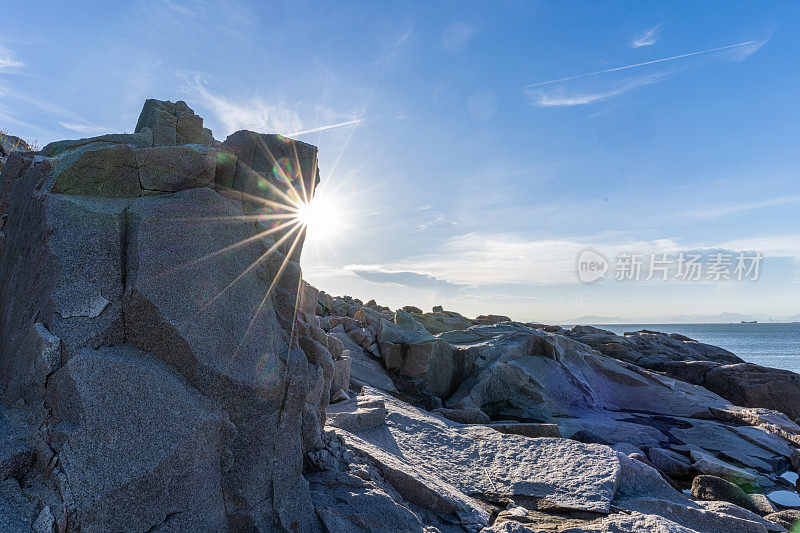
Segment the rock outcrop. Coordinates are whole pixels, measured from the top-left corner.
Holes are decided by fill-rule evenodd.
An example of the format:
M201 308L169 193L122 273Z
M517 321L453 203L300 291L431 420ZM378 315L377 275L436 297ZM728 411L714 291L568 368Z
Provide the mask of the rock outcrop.
M356 378L351 400L337 405L328 422L347 446L365 458L403 498L440 515L458 516L467 531L482 524L481 508L493 510L513 500L485 531L603 531L607 530L648 531L655 527L668 531L782 531L783 525L761 518L775 510L763 494L790 489L779 474L787 470L800 442L800 427L785 414L769 409L743 407L697 383L677 378L661 368L674 363L704 365L715 368L743 364L733 353L680 336L645 331L621 337L595 328L577 327L570 330L539 324L519 324L500 316L471 318L440 331L428 327L428 315L411 306L393 313L376 304L318 293L318 323L365 359L382 368L394 384L381 386ZM610 493L601 488L603 474L574 471L572 464L547 464L567 457L582 468L592 468L591 450L610 454L597 464L614 465L608 473ZM704 490L706 479L717 480L728 492ZM782 398L765 405L777 410L789 404ZM566 451L547 448L570 442L579 445ZM683 487L688 494L693 480L697 486L691 498L675 489ZM569 498L563 499L556 487L569 487ZM505 457L515 457L515 465L504 463ZM469 497L480 503L480 508L471 507ZM789 390L787 398L800 398ZM533 486L522 481L535 478Z
M618 336L610 332L589 326L577 326L564 333L569 336L586 344L612 357L667 374L677 379L699 385L740 406L769 408L783 412L793 419L800 419L800 402L796 401L800 394L800 375L787 370L768 368L746 362L724 349L699 342L679 334L667 334L645 330Z
M278 225L270 215L312 193L317 180L315 147L277 136L241 131L219 144L186 104L147 100L134 134L117 134L48 144L39 153L12 151L1 173L0 216L3 220L0 271L0 384L4 405L20 409L35 420L24 453L5 453L16 441L3 442L3 479L16 478L28 498L45 499L29 479L43 478L55 522L72 531L130 531L319 530L303 468L305 454L319 445L334 367L326 335L297 308L303 229Z

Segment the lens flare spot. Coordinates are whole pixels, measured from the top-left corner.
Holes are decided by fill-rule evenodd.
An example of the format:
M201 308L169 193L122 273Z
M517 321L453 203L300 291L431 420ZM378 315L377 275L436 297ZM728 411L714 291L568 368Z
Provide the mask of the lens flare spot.
M275 215L279 214L278 210L271 206L263 206L259 208L256 218L261 226L268 229L276 227L280 222L280 218Z
M296 179L295 165L293 163L290 159L285 157L279 159L273 167L273 176L282 183L288 185L292 184Z

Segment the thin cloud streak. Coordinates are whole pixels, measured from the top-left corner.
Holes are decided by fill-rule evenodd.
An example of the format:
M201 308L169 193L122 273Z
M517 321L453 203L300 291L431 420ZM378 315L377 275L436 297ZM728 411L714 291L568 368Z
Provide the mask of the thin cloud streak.
M338 123L304 130L293 132L286 135L290 137L319 132L326 131L332 129L346 126L350 125L357 124L363 121L364 119L359 118Z
M657 25L649 29L643 34L639 37L631 42L629 46L633 48L637 48L654 45L658 40L657 34L659 29L661 25Z
M757 42L752 40L745 42L709 49L644 62L608 69L581 74L573 76L526 85L526 88L532 88L574 80L601 74L621 71L659 63L667 62L694 56L751 45Z
M593 93L588 93L568 95L564 94L546 94L540 91L529 91L533 104L542 107L566 107L591 104L612 98L621 95L637 88L655 83L660 80L663 76L650 76L643 78L632 80L616 88L610 90Z

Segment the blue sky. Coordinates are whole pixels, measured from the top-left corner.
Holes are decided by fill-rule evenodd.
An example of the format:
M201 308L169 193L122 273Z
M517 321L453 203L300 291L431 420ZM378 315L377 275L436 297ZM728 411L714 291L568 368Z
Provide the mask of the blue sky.
M332 126L296 137L320 146L321 196L330 208L328 231L310 235L302 262L307 279L324 290L395 306L441 304L469 315L493 312L524 320L556 321L584 315L644 317L730 312L783 316L798 314L800 239L800 149L800 105L797 96L800 85L800 4L789 2L442 2L208 2L201 0L17 4L5 7L0 36L0 127L39 143L133 129L144 98L183 99L204 118L219 140L239 128L290 134ZM765 256L758 282L579 282L576 273L577 254L588 247L612 259L620 252L676 254L686 250L759 251Z

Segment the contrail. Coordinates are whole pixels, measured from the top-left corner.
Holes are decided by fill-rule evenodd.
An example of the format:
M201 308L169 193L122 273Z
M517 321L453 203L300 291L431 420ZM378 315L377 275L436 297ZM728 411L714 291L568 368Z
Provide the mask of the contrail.
M605 73L615 72L653 64L675 60L692 56L714 52L753 44L756 42L752 40L745 42L694 52L679 55L640 63L619 67L587 73L563 78L527 85L524 87L530 88L563 82Z
M364 119L356 119L335 124L328 125L310 129L299 131L294 132L286 135L288 137L296 136L304 134L319 132L327 130L350 125L358 123Z

